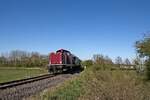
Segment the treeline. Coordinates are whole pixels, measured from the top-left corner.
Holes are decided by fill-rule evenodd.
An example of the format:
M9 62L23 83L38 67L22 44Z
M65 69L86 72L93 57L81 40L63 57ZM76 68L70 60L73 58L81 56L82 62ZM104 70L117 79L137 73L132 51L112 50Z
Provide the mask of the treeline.
M138 41L136 41L135 46L137 53L137 54L136 58L131 61L127 58L124 60L123 61L121 57L116 57L115 61L111 61L113 60L107 56L106 56L99 54L94 55L92 59L83 61L82 64L82 65L90 68L91 67L95 69L95 70L100 69L112 69L116 68L123 69L137 69L135 70L139 73L144 73L142 74L147 76L146 77L149 81L150 79L150 32L148 33L145 34L147 35L144 35L143 39L142 39Z
M94 55L93 55L92 59L86 60L82 62L82 65L86 67L86 68L91 67L93 67L97 69L104 69L102 70L109 69L136 69L136 68L135 64L136 66L135 59L131 61L127 58L123 60L122 57L115 57L117 58L113 61L109 56L107 56L100 54L96 54Z
M47 65L48 63L48 57L47 55L43 55L37 52L30 52L18 50L14 50L8 53L1 53L0 60L0 66L3 67L7 66L10 67L42 67Z

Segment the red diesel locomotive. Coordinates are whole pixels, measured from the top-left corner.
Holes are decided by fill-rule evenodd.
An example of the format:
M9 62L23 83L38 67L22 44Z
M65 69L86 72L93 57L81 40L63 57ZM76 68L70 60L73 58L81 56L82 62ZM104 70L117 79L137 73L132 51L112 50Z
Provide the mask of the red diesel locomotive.
M49 62L48 69L50 73L60 73L64 71L68 71L79 70L81 69L81 60L77 57L72 54L68 51L63 49L59 49L61 50L57 50L55 54L55 52L50 53L49 58Z

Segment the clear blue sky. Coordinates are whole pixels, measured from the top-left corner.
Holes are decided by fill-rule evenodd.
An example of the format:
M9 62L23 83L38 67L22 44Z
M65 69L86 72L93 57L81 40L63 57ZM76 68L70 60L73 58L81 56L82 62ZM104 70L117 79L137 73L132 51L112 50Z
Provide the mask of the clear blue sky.
M142 37L142 33L150 30L150 0L0 0L0 52L7 52L11 50L19 49L20 50L35 51L39 52L43 54L47 54L60 48L64 48L71 51L82 59L86 59L90 58L94 54L99 53L107 55L113 58L117 56L128 57L133 57L135 54L134 42Z

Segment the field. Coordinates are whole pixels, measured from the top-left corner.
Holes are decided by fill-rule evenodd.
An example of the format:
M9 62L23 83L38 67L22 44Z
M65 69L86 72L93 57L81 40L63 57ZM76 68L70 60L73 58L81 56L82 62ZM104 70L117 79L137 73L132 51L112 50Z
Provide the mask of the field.
M150 100L150 91L149 93L150 87L150 82L146 81L142 76L143 75L138 75L135 71L117 70L112 71L110 70L103 70L87 69L78 76L80 77L75 77L72 79L67 81L63 84L52 89L49 89L40 94L36 95L31 97L32 100L76 100Z
M0 83L19 79L27 78L43 74L47 73L47 70L39 68L25 68L21 67L23 68L8 67L0 67Z

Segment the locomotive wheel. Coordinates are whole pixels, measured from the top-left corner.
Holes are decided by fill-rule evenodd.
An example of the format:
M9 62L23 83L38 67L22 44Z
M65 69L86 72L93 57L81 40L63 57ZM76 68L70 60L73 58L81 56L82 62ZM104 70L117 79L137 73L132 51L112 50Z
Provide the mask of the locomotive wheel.
M51 74L53 74L53 69L49 69L48 72Z
M52 70L53 68L53 74L57 73L55 72L57 71L55 66L53 66Z
M61 66L59 70L59 73L63 73L63 66Z

